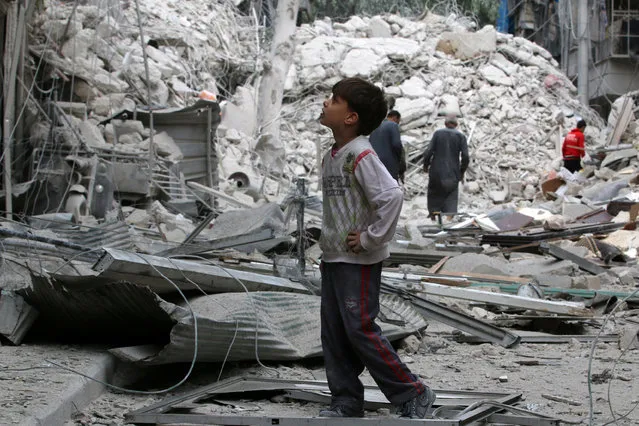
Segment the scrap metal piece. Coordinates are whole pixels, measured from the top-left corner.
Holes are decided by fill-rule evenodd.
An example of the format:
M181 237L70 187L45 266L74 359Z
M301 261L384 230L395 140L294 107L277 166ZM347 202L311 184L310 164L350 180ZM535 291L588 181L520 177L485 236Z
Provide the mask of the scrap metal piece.
M294 360L322 356L320 329L317 325L320 317L320 296L286 292L253 292L251 293L224 293L193 298L188 302L197 317L198 343L198 361L203 362L239 361L256 359L276 361ZM143 345L112 349L112 353L130 362L139 362L148 365L156 365L190 361L194 350L195 330L191 313L187 308L170 304L160 304L174 323L169 335L168 343L164 347ZM423 317L409 303L394 296L384 295L380 300L380 308L386 315L402 321L402 326L378 321L384 335L391 341L403 338L425 328L427 324Z
M210 223L216 216L216 212L212 212L199 223L196 227L185 239L180 246L191 244L195 239Z
M478 336L485 340L502 346L508 348L515 346L520 343L520 337L503 329L487 323L460 312L451 309L437 303L407 292L390 288L386 285L383 289L400 293L402 297L408 300L425 316L473 335Z
M16 238L21 239L32 241L36 241L54 245L57 246L71 249L81 251L91 251L91 247L73 243L66 241L53 238L45 237L24 232L17 231L6 228L0 227L0 237Z
M586 308L583 303L575 302L553 301L530 298L506 294L463 288L452 287L424 282L413 284L413 291L417 291L422 293L451 298L519 308L552 313L577 316L593 316L592 310Z
M275 391L320 392L330 397L327 383L320 381L299 381L245 376L233 378L197 389L126 414L126 422L140 424L210 424L227 425L284 425L297 426L302 425L317 426L348 425L403 426L407 424L407 419L391 418L327 418L305 417L275 417L223 416L184 412L184 410L196 408L213 396L232 393ZM434 390L437 394L436 406L449 405L454 401L460 406L470 407L469 411L452 418L409 420L411 424L422 425L459 426L487 418L501 410L504 404L511 404L521 399L521 394L489 393L481 392ZM387 407L391 405L376 386L365 386L365 401L385 402ZM495 401L495 405L481 403L486 401Z
M542 243L540 246L541 251L550 255L560 260L568 260L578 265L580 269L589 272L594 275L602 274L607 272L606 269L582 257L568 251L554 244Z
M575 224L567 225L566 230L556 231L546 231L543 227L529 228L525 230L481 235L480 245L488 244L506 247L510 247L527 244L539 241L568 238L582 235L588 233L596 234L612 232L622 228L626 225L622 223L600 223L596 224Z
M125 281L140 285L147 285L158 293L175 292L175 287L166 281L165 277L175 282L182 290L201 289L209 293L232 292L253 291L283 291L301 293L310 293L308 289L303 285L284 278L238 270L231 270L218 266L177 259L168 259L164 257L146 255L107 248L104 255L93 265L93 270L98 272L100 277ZM239 282L243 283L244 287Z
M514 212L514 213L494 221L495 225L499 228L500 231L513 231L521 229L533 223L534 219L532 217L522 214L518 212Z
M0 292L0 334L4 336L8 340L15 345L20 345L22 341L40 313L25 301L21 296L11 292L5 291Z
M275 238L273 229L263 229L259 231L237 236L231 236L194 244L184 243L177 247L165 250L154 255L159 256L163 256L167 257L172 256L200 254L211 251L229 248L233 248L270 240Z
M487 422L489 423L526 426L559 426L562 422L558 419L543 417L536 417L519 415L495 413L488 417Z
M544 334L542 335L520 335L520 343L533 344L564 344L572 342L574 340L584 343L589 343L596 339L600 342L611 343L615 343L619 341L619 335L602 335L598 337L595 335L554 335ZM485 343L486 341L475 336L464 335L460 334L455 336L455 341L462 343Z
M165 425L176 424L195 424L241 426L270 426L274 425L287 426L332 426L336 425L351 426L406 426L408 420L397 418L332 418L310 417L264 417L208 415L202 414L161 414L140 414L133 416L129 422L137 424L161 424ZM426 426L459 426L464 424L455 419L429 419L427 420L411 420L410 424Z

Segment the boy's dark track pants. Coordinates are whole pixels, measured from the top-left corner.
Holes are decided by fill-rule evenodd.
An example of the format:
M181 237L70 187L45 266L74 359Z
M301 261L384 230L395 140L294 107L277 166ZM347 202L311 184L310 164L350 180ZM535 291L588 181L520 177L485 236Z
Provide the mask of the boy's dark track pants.
M399 405L413 398L424 391L424 385L415 377L401 360L389 342L381 333L380 327L374 321L379 312L379 298L382 262L371 265L363 265L343 263L322 263L321 318L321 338L328 382L332 397L332 405L344 405L359 410L363 405L364 389L359 377L366 367L383 393L393 405Z

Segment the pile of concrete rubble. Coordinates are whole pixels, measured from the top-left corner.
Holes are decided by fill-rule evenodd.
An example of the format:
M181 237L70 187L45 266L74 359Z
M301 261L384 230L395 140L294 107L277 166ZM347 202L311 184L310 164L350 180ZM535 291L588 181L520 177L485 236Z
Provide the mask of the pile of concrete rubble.
M252 73L260 73L261 27L224 4L160 0L141 3L148 71L145 66L135 8L49 3L35 22L30 49L46 63L45 84L62 78L69 102L49 98L58 119L36 125L30 138L36 147L66 148L62 157L98 195L107 191L139 194L128 205L108 197L99 216L72 203L68 211L27 215L19 221L0 221L0 332L4 343L21 344L33 329L45 330L50 338L79 343L109 342L115 355L128 362L151 365L187 362L290 361L321 356L319 325L320 204L317 196L319 156L331 145L331 135L316 122L323 100L338 79L357 75L382 84L402 116L402 136L410 165L404 185L406 202L383 276L381 326L392 341L414 340L431 320L450 327L442 336L470 344L490 343L508 348L528 344L599 340L598 334L627 348L637 345L639 307L636 224L639 211L639 165L633 92L617 101L608 123L577 102L575 89L546 50L524 39L497 33L491 26L475 31L463 20L429 14L419 22L394 15L350 19L342 24L323 20L297 29L295 58L286 83L281 136L287 151L285 171L274 173L256 151L258 128ZM421 172L420 155L447 113L459 115L470 145L472 163L462 193L462 213L450 225L427 220L425 193L428 177ZM589 158L575 175L560 167L558 149L564 133L580 118L586 119ZM188 164L207 145L221 113L215 140L217 179L190 179ZM122 189L133 178L113 175L98 186L97 179L116 165L134 175L146 167L139 192ZM540 317L558 329L568 323L582 333L569 336L534 329ZM172 131L205 124L197 143ZM157 128L147 107L157 111Z

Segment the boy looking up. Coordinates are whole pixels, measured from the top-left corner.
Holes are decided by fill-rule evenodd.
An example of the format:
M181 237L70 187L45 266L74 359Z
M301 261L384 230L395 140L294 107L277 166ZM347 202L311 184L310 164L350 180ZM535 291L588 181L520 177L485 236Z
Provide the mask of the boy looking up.
M358 377L366 367L382 391L391 403L401 408L401 417L424 418L435 400L435 393L417 378L400 359L375 322L379 307L382 261L389 256L388 243L393 237L403 202L402 190L376 155L367 136L378 127L386 115L387 107L382 91L370 83L358 78L347 78L337 83L332 90L332 96L324 102L319 122L332 130L335 143L322 161L323 193L323 221L320 245L322 249L321 336L327 377L332 396L331 408L320 411L321 417L363 417L364 388Z

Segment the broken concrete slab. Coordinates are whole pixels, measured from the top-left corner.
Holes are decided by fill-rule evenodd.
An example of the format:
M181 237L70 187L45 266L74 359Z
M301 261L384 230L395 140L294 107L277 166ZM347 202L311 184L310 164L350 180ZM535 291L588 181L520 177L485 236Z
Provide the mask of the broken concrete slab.
M446 32L441 35L437 43L436 50L437 50L462 60L474 58L484 53L494 52L496 48L496 39L497 35L493 26L486 26L481 30L474 33L458 32Z
M440 272L444 273L449 272L456 272L460 273L467 272L508 276L513 275L510 267L508 263L505 259L501 259L483 254L465 253L458 256L455 256L448 260L441 269Z

